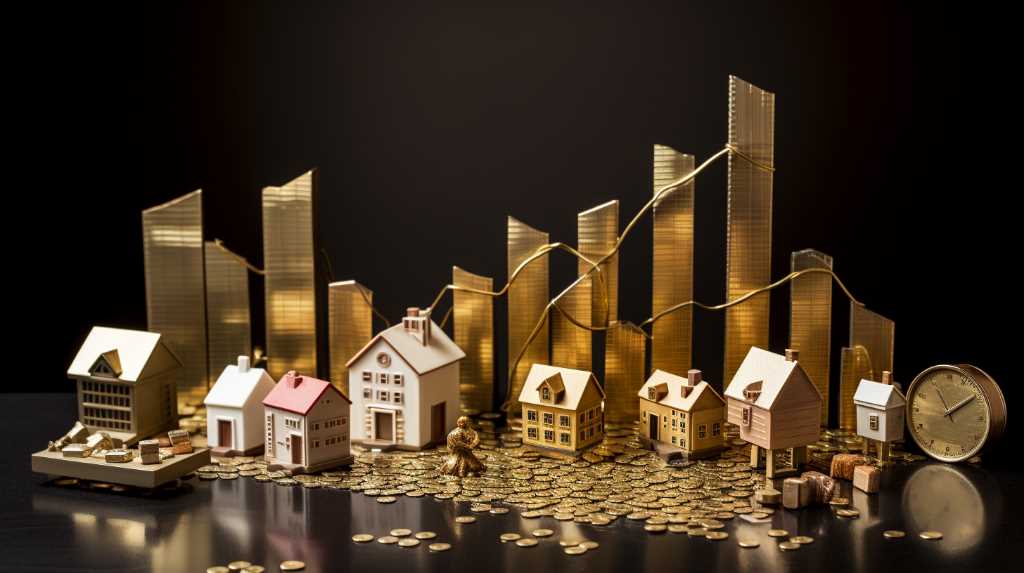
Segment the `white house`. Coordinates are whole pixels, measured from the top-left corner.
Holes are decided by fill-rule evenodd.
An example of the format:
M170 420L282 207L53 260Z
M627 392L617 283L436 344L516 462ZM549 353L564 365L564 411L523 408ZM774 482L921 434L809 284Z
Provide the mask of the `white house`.
M350 454L349 417L350 401L341 391L326 381L298 374L291 370L280 380L263 400L264 413L265 457L271 469L284 469L296 472L314 472L352 463L354 457Z
M895 386L889 383L866 380L861 380L855 392L853 400L856 406L857 424L857 434L863 437L882 442L889 442L902 439L905 423L904 419L906 403L905 398Z
M448 431L454 427L459 414L459 361L466 355L429 316L429 311L409 307L402 322L379 333L347 363L353 423L351 439L372 447L408 449L418 449L430 444L443 442Z
M274 387L274 382L264 369L250 367L249 356L239 356L237 364L226 366L204 400L207 410L207 438L214 454L222 456L243 455L250 456L262 453L264 448L263 419L263 400Z

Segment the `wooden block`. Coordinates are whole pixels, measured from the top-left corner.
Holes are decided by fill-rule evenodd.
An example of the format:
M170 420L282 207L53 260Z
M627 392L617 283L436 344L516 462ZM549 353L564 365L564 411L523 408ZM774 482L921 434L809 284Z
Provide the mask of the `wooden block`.
M867 464L868 460L865 456L857 454L836 454L832 459L830 474L831 478L839 479L852 480L854 469L857 465Z
M782 500L782 492L772 488L764 488L762 489L755 490L754 495L755 501L764 505L778 505Z
M793 477L785 479L783 486L783 506L788 509L799 509L805 507L810 504L812 491L809 479L805 477Z
M75 458L81 458L88 457L92 452L92 448L85 444L77 443L71 443L61 449L62 457Z
M183 443L179 443L173 444L171 449L173 454L180 455L192 453L193 449L192 445L188 441Z
M863 465L859 465L855 467L853 474L853 486L867 493L878 493L880 484L880 469L874 466Z
M828 503L834 495L836 490L836 481L820 472L814 471L804 472L800 477L808 478L811 489L811 502L818 503Z
M193 453L168 459L162 464L145 465L138 459L123 463L108 463L96 458L63 458L60 452L41 451L32 455L32 470L39 473L149 488L153 488L176 479L210 463L209 449L197 448Z

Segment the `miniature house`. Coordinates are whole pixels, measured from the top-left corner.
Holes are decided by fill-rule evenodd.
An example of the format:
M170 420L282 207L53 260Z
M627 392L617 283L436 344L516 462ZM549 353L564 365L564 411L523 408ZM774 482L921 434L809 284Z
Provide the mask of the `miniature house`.
M449 429L454 428L459 412L459 362L466 355L429 316L429 311L409 307L402 322L379 333L347 363L353 420L352 439L375 448L419 449L430 444L443 443Z
M766 477L771 478L780 473L775 467L775 451L794 448L791 460L793 470L799 466L805 455L805 446L818 440L822 396L798 362L796 351L788 350L785 356L752 346L725 391L727 406L727 421L739 427L741 439L752 444L751 460L752 466L760 466L761 449L766 453Z
M690 370L686 379L660 370L655 370L638 392L640 416L640 435L642 439L654 445L659 452L673 452L696 458L713 454L721 450L724 444L723 429L725 414L725 401L701 376L701 370Z
M861 380L855 392L853 400L856 407L857 423L857 433L864 438L877 441L879 446L879 458L884 460L887 456L887 443L902 439L905 422L904 414L906 405L905 398L896 386L891 383L891 374L885 371L882 382Z
M265 456L270 468L289 470L295 472L314 472L341 465L350 465L354 458L350 453L349 399L329 382L306 376L290 371L279 381L263 400L264 412Z
M601 442L603 438L603 403L605 393L591 372L534 363L528 374L518 399L522 404L523 435L522 440L524 445L544 447L574 453Z
M91 432L104 431L130 445L151 435L177 427L177 394L173 373L181 367L180 360L165 346L159 333L102 327L93 327L67 370L67 375L76 381L79 419Z
M237 364L226 366L204 400L207 410L207 437L214 454L223 456L242 455L250 456L262 453L264 448L263 419L263 400L276 385L264 369L251 367L249 356L239 356Z

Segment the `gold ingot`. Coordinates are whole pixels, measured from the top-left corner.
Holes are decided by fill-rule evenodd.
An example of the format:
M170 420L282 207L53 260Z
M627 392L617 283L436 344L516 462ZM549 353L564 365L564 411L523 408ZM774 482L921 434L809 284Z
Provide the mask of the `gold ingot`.
M644 382L645 364L645 334L631 322L614 322L609 325L606 336L604 389L606 394L604 413L605 425L621 426L634 423L639 418L639 403L636 397L637 393Z
M372 339L372 323L373 313L372 308L373 292L364 286L353 280L334 282L328 285L328 325L329 335L328 340L330 371L330 382L348 396L349 386L347 362Z
M828 427L829 382L832 298L832 276L822 273L809 273L795 278L791 283L790 324L790 343L788 347L799 351L799 360L803 369L822 395L821 424ZM812 248L791 253L791 272L814 268L833 268L833 258Z
M493 297L481 294L456 290L453 293L453 321L454 341L466 354L459 367L460 401L461 409L479 412L489 412L493 410L494 364ZM452 269L452 285L492 292L493 278L472 274L456 266Z
M517 280L510 286L508 293L508 358L511 363L517 356L545 311L549 295L549 258L546 254L529 263L520 273ZM518 366L509 381L508 395L511 401L508 410L509 418L519 418L521 414L521 405L518 398L530 367L535 363L549 364L549 329L546 321L538 334L525 350ZM512 217L508 217L507 271L510 278L521 263L549 242L548 234L534 229Z

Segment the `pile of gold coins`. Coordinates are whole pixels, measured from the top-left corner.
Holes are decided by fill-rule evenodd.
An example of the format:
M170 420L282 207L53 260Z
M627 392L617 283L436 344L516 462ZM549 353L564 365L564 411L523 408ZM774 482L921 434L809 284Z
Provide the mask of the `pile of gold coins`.
M426 545L431 554L446 551L452 548L451 543L440 541L434 541L437 537L436 532L428 531L421 531L414 534L411 529L403 528L392 529L387 535L376 538L371 534L365 533L353 535L352 539L356 544L368 543L374 541L384 545L396 545L402 548L414 548L420 546L422 542L431 541Z
M262 573L267 570L262 565L254 565L247 561L234 561L224 566L219 565L208 567L205 573ZM288 560L282 562L279 566L280 571L300 571L305 569L305 563L301 561L292 560Z

